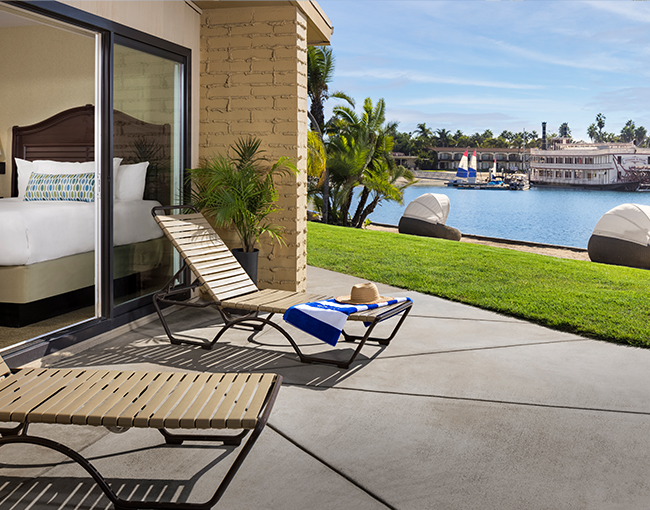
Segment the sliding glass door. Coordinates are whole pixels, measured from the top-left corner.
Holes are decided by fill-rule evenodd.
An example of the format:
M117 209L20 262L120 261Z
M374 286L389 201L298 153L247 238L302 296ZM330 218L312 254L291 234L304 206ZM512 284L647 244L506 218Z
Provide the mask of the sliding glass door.
M95 318L97 307L95 286L98 273L96 263L98 197L93 191L99 173L94 159L95 151L93 104L99 91L96 85L99 33L56 22L45 17L0 5L0 165L4 171L0 171L0 348L55 331Z
M150 211L154 206L177 204L182 192L184 103L183 63L160 51L152 52L141 45L114 44L113 93L113 149L114 157L122 159L114 179L114 259L113 268L115 305L158 291L174 272L174 256L172 248L153 219Z
M7 3L0 1L0 224L0 349L27 340L50 341L58 336L74 342L108 330L153 311L151 294L161 288L179 268L178 258L150 214L153 207L182 203L183 171L188 163L188 91L190 50L57 2ZM8 353L19 352L22 346Z

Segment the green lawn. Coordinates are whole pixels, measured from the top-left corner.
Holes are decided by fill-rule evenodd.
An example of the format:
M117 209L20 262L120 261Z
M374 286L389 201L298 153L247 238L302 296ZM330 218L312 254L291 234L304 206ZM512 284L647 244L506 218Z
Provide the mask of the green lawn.
M535 322L553 328L594 338L640 346L650 346L650 271L557 258L474 244L382 232L339 227L309 222L308 227L308 264L366 279L445 298Z

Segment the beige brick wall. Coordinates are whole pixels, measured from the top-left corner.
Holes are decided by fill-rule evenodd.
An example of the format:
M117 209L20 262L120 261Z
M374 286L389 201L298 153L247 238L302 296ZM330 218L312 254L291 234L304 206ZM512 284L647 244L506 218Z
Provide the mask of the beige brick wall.
M203 10L201 36L199 156L204 158L223 151L238 138L252 135L260 138L267 157L274 161L283 155L291 158L299 169L299 175L279 179L276 183L280 196L278 205L281 209L271 220L284 228L286 246L275 244L266 236L262 239L260 250L258 284L261 288L275 288L291 290L306 290L306 215L307 95L306 55L307 47L307 19L297 7L289 5L209 9ZM231 248L240 247L239 241L234 232L222 232L224 239Z

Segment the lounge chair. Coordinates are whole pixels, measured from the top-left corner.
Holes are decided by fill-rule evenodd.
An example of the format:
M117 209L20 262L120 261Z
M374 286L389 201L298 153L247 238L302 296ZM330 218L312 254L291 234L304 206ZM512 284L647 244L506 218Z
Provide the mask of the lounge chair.
M367 340L376 341L381 345L389 345L407 316L412 305L411 301L352 314L348 320L359 321L369 324L364 335L353 335L343 331L344 340L349 342L358 341L357 348L347 360L341 360L305 354L286 330L271 320L274 314L283 313L293 305L328 299L333 296L269 289L259 290L202 214L191 206L154 207L152 214L165 234L181 255L183 262L182 266L161 291L154 295L153 301L164 328L172 344L189 344L211 349L231 327L258 322L255 329L261 329L267 325L279 331L290 343L302 362L331 364L347 369L354 361ZM224 321L224 326L210 343L174 337L161 310L161 304L170 304L200 307L215 306ZM401 313L401 317L388 337L382 338L371 337L371 333L378 324ZM207 293L211 301L201 301L178 298L200 287ZM189 283L182 283L182 277L187 268L191 270L192 278L188 279ZM184 214L163 214L173 210L189 210L193 212ZM234 313L245 313L241 317ZM261 312L270 315L260 316Z
M282 381L277 374L169 372L79 369L27 368L12 373L0 357L0 422L18 422L15 428L0 428L0 446L12 443L28 443L51 448L71 458L86 470L118 510L133 509L210 509L217 503L266 424ZM48 423L104 426L113 431L123 431L130 427L159 429L168 444L180 445L185 441L216 441L226 445L239 445L246 435L250 435L210 500L203 503L144 501L130 501L119 498L91 463L76 451L50 439L28 435L28 428L31 423ZM231 429L239 432L226 435L201 435L194 433L171 433L168 429L200 430L207 429Z

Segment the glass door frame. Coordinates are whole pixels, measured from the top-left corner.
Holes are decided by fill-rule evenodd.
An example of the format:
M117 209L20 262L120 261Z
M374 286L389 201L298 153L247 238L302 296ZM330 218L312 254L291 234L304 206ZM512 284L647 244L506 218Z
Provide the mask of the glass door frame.
M190 133L190 74L189 69L190 55L183 56L160 47L154 47L135 39L118 34L114 34L111 46L111 63L113 63L113 52L115 45L120 45L178 63L182 66L180 85L181 109L180 115L181 139L179 146L181 153L178 158L181 164L180 177L183 184L183 198L189 195L189 187L185 181L184 170L190 168L191 162ZM115 306L111 306L111 311L117 315L127 313L152 303L152 295L146 295ZM111 295L110 302L114 304L113 289L113 259L111 255L110 272L110 291ZM113 107L110 112L111 134L111 148L113 144ZM114 75L113 69L111 65L111 106L113 102L113 83ZM113 243L111 238L109 246L112 252ZM111 203L111 219L112 217L112 201ZM109 165L112 160L112 150ZM102 275L106 274L102 270ZM113 231L111 227L111 236Z
M99 317L69 327L4 350L1 354L5 360L11 360L11 366L33 361L46 354L109 331L154 312L151 295L141 297L114 307L113 284L113 176L112 170L113 150L113 63L114 47L116 43L182 63L181 90L181 173L191 165L191 50L176 44L90 13L55 1L30 1L0 0L1 3L97 33L100 38L100 59L96 66L98 71L95 113L99 118L95 124L99 131L96 135L100 178L99 183L100 191L104 199L100 201L99 220L100 227L98 232L100 260L96 279ZM188 191L185 184L184 193Z

